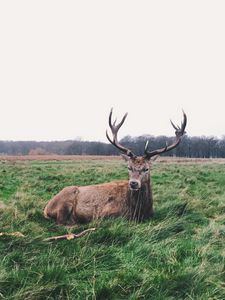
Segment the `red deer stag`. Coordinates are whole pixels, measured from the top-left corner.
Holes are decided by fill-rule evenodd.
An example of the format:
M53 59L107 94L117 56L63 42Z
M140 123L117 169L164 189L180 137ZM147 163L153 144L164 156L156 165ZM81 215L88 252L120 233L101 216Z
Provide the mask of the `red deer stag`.
M112 123L112 109L109 116L109 124L112 134L112 138L106 133L107 138L111 144L120 150L128 165L129 180L122 180L101 184L85 186L72 186L66 187L49 201L44 210L44 217L55 219L58 224L67 225L72 225L78 223L91 221L93 219L103 217L122 216L139 221L149 219L153 214L153 202L151 185L150 180L150 168L151 158L171 150L178 146L185 131L187 120L186 114L183 111L183 121L180 127L171 123L175 130L175 134L176 138L174 143L153 151L149 151L146 144L143 156L137 156L129 149L120 144L117 137L118 132L127 117L127 112L123 117L120 123L116 124L116 121Z

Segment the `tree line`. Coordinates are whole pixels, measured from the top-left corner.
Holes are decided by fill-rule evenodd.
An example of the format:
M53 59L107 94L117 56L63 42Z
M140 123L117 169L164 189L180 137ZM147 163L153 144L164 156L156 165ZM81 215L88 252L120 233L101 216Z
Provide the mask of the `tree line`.
M26 141L0 141L0 155L42 155L46 154L73 155L118 155L119 153L117 149L108 143L90 141L72 140L67 141L56 141L48 142ZM194 137L184 136L179 146L175 149L166 153L166 156L191 157L192 158L225 158L225 136L221 139L214 137L208 137L204 136L198 137ZM146 141L149 141L149 150L152 150L164 147L174 142L174 137L144 135L144 136L135 137L127 136L120 141L123 145L132 150L136 155L143 155Z

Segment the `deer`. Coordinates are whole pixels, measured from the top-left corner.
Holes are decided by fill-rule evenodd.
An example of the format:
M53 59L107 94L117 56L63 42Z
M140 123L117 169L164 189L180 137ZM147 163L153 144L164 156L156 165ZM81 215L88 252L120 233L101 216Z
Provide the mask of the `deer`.
M126 113L120 122L112 121L112 117L113 109L111 109L108 120L111 131L111 138L106 129L106 136L109 142L120 151L123 158L127 163L128 172L129 176L128 180L118 180L106 183L84 186L68 186L63 189L48 202L44 209L44 217L54 219L58 225L62 225L69 226L81 223L87 223L95 219L110 217L124 217L130 220L135 220L139 222L150 219L153 215L153 200L151 184L150 171L151 162L154 158L175 148L179 145L184 134L187 122L187 117L183 110L183 119L181 126L177 126L171 121L172 126L175 130L175 141L170 145L165 144L165 147L150 151L147 142L144 149L144 154L140 156L135 155L133 151L122 145L118 140L118 132L125 120L128 114Z

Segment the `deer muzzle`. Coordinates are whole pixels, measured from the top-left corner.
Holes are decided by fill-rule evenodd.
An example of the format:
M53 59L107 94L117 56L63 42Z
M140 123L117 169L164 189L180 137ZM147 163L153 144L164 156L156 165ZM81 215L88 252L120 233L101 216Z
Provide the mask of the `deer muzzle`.
M131 179L130 181L129 179L129 186L130 190L135 190L136 191L140 189L141 185L140 181L135 179Z

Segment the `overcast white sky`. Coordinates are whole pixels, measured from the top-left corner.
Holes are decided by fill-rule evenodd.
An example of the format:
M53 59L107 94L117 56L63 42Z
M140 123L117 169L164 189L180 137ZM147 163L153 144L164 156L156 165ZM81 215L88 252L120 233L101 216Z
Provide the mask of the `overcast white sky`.
M182 116L182 107L188 115L187 133L191 136L198 135L214 135L218 137L225 134L225 1L174 0L156 1L108 0L96 1L59 1L55 0L21 1L2 0L0 4L0 140L64 140L82 137L82 139L106 141L105 132L110 108L114 106L114 114L119 118L128 111L128 117L119 135L121 138L128 134L134 136L145 134L162 135L173 135L174 131L171 126L169 120L180 123Z

